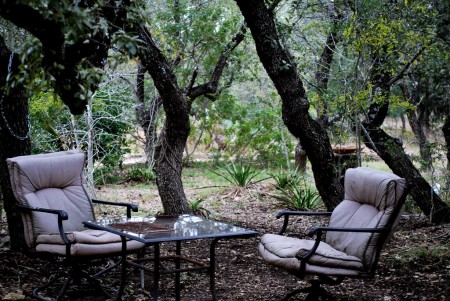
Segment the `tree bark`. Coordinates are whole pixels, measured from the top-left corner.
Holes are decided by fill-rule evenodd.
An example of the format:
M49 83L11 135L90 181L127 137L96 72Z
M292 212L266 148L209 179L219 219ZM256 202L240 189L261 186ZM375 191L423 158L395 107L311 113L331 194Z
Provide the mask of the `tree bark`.
M447 158L447 172L450 173L450 115L447 115L445 122L442 128L442 130L446 144L447 152L446 154Z
M295 137L299 138L311 164L314 175L316 186L327 208L332 209L343 199L343 187L334 173L334 157L328 135L325 130L319 123L312 119L308 112L309 106L302 83L286 52L281 46L271 11L266 7L263 1L253 0L236 0L239 7L251 31L260 60L274 84L282 100L282 115L284 123Z
M140 53L141 61L152 77L155 85L161 97L164 110L166 114L166 120L159 139L159 144L156 150L156 160L155 171L157 175L157 184L165 214L182 214L191 212L184 190L181 176L182 170L182 158L184 149L190 129L189 118L189 108L182 92L178 86L175 76L171 70L170 66L166 59L154 42L148 30L142 26L138 26L138 32L143 44L142 52Z
M13 89L6 93L6 79L9 72L8 66L12 57L11 73L15 73L17 69L19 62L18 54L14 54L11 58L11 52L6 46L2 37L0 36L0 117L0 184L3 197L3 206L6 214L11 245L11 248L15 250L26 250L22 218L15 205L17 202L12 191L6 159L12 157L30 154L31 150L30 140L28 136L29 132L29 123L28 100L26 92L23 88L19 88Z
M410 103L416 106L416 110L407 110L407 117L413 133L416 138L419 145L420 157L427 167L431 166L432 161L431 150L430 145L426 136L424 129L424 125L423 121L421 117L423 114L424 109L424 105L420 103L420 97L418 87L414 87L411 93L404 84L399 84L400 87L404 96L408 99Z
M377 57L375 60L372 81L375 93L380 93L384 97L384 101L380 103L376 102L372 103L367 114L367 119L362 123L364 142L367 146L378 154L395 174L406 179L412 186L410 193L416 203L422 211L432 222L439 223L445 223L450 221L450 207L440 199L440 198L433 190L427 181L420 174L404 151L400 139L393 138L380 128L386 117L388 112L389 104L388 100L390 87L393 81L385 71L380 71L380 61Z
M367 147L375 151L384 161L394 173L405 179L412 184L412 189L410 193L416 203L423 212L432 222L440 224L450 222L450 209L448 205L442 201L438 195L433 190L427 181L424 179L405 153L401 144L398 140L394 139L381 129L368 123L363 123L364 130L363 133L365 140L364 142Z
M66 41L66 19L49 18L30 5L8 0L10 1L0 1L0 15L17 26L26 30L42 42L43 53L42 66L54 79L54 89L60 96L62 100L68 107L72 114L79 115L83 113L91 93L95 92L99 85L100 81L87 79L81 76L83 61L87 61L91 67L103 69L107 63L108 51L111 46L111 37L117 31L122 29L127 19L127 14L131 1L106 1L103 6L93 6L85 1L78 3L78 9L85 9L91 13L92 22L106 21L111 24L108 29L108 34L103 34L102 29L95 32L87 32L79 33L79 39L75 41ZM62 9L63 3L56 2L49 9ZM70 14L69 10L64 12ZM69 16L75 18L77 16Z
M325 128L327 128L329 124L328 105L325 95L328 88L329 78L335 50L340 37L338 34L338 23L343 17L336 7L334 3L330 9L329 15L332 20L332 27L327 37L325 45L318 62L315 77L317 85L318 100L316 105L317 121Z
M216 98L213 94L218 93L218 84L232 52L244 39L246 27L245 24L226 46L219 57L214 69L208 82L194 86L197 75L196 70L192 75L191 79L185 88L181 91L177 84L175 76L171 70L172 66L177 63L177 60L170 65L152 40L149 30L143 27L138 27L138 31L143 42L142 46L143 50L140 55L142 65L151 75L160 96L154 98L153 107L159 108L162 102L166 115L166 121L159 137L155 155L156 159L155 171L157 175L157 181L159 192L163 205L166 214L190 213L191 210L184 193L181 177L183 153L189 132L189 115L193 101L200 96L205 96L212 100ZM137 82L138 114L142 126L148 125L152 131L156 131L155 125L151 123L157 120L151 115L158 111L145 109L145 101L143 84L143 69L139 70Z
M304 151L300 142L298 142L295 148L295 165L297 170L303 173L306 172L307 160L307 156L305 151Z
M159 111L162 104L161 97L158 95L153 97L149 105L146 105L145 96L145 89L144 84L146 68L139 62L137 76L137 84L136 95L137 99L136 114L139 124L144 132L144 150L146 157L146 165L149 167L154 167L155 151L157 143L157 126L156 124Z

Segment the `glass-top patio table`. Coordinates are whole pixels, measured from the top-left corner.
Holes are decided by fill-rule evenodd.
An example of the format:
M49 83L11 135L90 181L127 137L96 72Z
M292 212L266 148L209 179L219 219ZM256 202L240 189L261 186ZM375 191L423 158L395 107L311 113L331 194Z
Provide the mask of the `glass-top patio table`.
M210 287L213 300L216 300L215 287L215 248L217 243L220 239L241 238L246 238L255 237L258 233L255 231L239 227L233 225L196 216L189 215L171 216L160 215L152 217L134 217L130 219L125 218L121 219L109 219L94 221L87 221L83 222L86 227L93 229L103 230L120 235L122 239L122 275L121 284L117 296L117 300L121 299L126 279L127 265L135 266L143 271L147 271L153 273L152 295L154 300L158 300L158 286L160 274L165 273L175 273L175 284L176 300L180 300L180 273L195 270L207 270L210 277ZM209 264L190 258L181 255L181 242L189 240L197 240L200 239L212 239L210 246ZM154 255L150 258L140 258L133 260L126 260L126 239L136 240L143 243L147 246L154 246ZM160 244L164 242L172 242L176 242L176 253L171 256L161 256L160 251ZM161 261L170 259L175 262L175 269L160 269ZM143 265L147 261L153 261L153 268ZM186 262L191 263L186 267L182 267L182 262Z

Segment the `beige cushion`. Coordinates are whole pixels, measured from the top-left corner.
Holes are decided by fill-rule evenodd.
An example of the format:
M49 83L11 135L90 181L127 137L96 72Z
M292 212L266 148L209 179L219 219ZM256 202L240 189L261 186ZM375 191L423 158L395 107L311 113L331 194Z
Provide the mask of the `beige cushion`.
M300 268L300 262L296 256L305 256L314 245L314 240L306 240L272 234L264 234L261 238L259 249L261 255L265 261L276 266L293 271L298 271ZM362 271L363 266L361 260L355 256L351 256L335 249L323 241L319 246L315 253L308 261L309 264L306 267L306 271L310 273L316 273L313 271L326 271L332 275L356 275Z
M87 230L81 222L95 219L92 203L83 185L84 181L83 172L85 160L84 154L77 151L66 151L39 155L23 156L7 159L13 191L18 202L26 206L63 210L67 212L70 219L63 221L64 230L71 243L70 254L76 256L119 254L123 248L120 236L103 231L93 230ZM57 215L47 213L33 212L23 214L26 242L31 247L35 247L36 251L62 255L66 255L66 246L59 234ZM132 251L145 247L142 243L135 241L127 241L127 250Z
M64 210L69 214L69 219L62 222L66 231L78 231L85 230L82 221L95 219L92 204L83 186L84 182L83 171L85 159L84 154L77 151L66 151L39 155L23 156L7 159L13 191L16 198L21 204L32 207L37 207ZM33 247L38 234L58 233L57 216L52 214L36 212L23 214L26 241L29 246Z
M70 250L71 256L103 255L108 254L117 254L121 252L122 248L121 236L109 232L98 230L93 230L89 229L84 231L75 231L70 233L66 233L67 237L72 244ZM37 242L36 251L41 252L47 252L62 255L66 255L66 247L59 233L57 234L45 234L37 236L36 244ZM144 244L136 241L127 240L127 251L137 250L144 247Z
M351 228L379 228L386 227L390 222L395 225L400 215L393 215L395 208L400 209L399 201L403 195L406 184L405 180L393 174L366 168L351 168L346 171L345 180L345 198L334 210L330 218L328 227ZM326 241L320 243L316 252L306 263L306 274L337 276L351 276L369 270L376 256L376 248L380 243L380 234L347 232L331 232L326 232ZM264 260L273 265L289 270L299 272L301 262L298 258L303 256L309 252L313 246L315 241L311 239L306 240L271 234L264 234L261 239L259 250Z
M345 196L343 201L334 209L329 222L329 227L362 228L380 228L385 227L390 220L396 218L392 214L402 195L406 184L405 180L393 174L367 168L351 168L346 171L345 178ZM366 268L372 264L375 258L375 249L381 234L346 232L327 232L326 237L326 242L338 250L361 259Z
M75 243L101 244L116 242L121 242L121 236L106 231L89 229L89 230L69 232L66 235L70 242ZM58 232L54 234L43 234L38 236L36 240L37 244L47 243L48 244L65 244Z

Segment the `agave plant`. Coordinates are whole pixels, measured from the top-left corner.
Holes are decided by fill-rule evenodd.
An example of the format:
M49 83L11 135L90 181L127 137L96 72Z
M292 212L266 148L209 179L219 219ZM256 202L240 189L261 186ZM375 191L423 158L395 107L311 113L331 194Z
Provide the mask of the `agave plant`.
M288 172L285 171L280 169L278 172L274 173L269 173L270 177L275 180L275 188L278 190L286 189L289 185L297 185L301 182L302 174L296 169L292 171Z
M202 204L204 201L204 199L200 198L189 202L190 208L192 211L194 215L202 216L206 218L208 218L209 217L211 213L209 210L202 206Z
M241 163L234 163L229 166L226 166L222 168L225 174L214 172L212 172L226 179L229 182L237 186L242 187L246 187L251 184L253 179L261 173L248 166Z
M279 194L275 195L275 198L284 205L293 210L311 210L317 207L319 203L320 197L317 191L314 190L309 187L302 187L299 185L287 185L285 188L279 189Z

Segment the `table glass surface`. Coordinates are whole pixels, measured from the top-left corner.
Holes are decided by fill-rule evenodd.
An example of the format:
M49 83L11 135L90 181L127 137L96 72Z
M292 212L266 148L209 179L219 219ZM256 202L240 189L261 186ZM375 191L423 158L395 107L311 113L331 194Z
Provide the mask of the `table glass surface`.
M241 236L256 236L258 232L235 226L230 224L212 220L197 216L187 215L181 215L177 217L137 217L117 219L106 219L94 221L87 221L83 223L90 228L104 230L124 236L145 243L196 239Z

